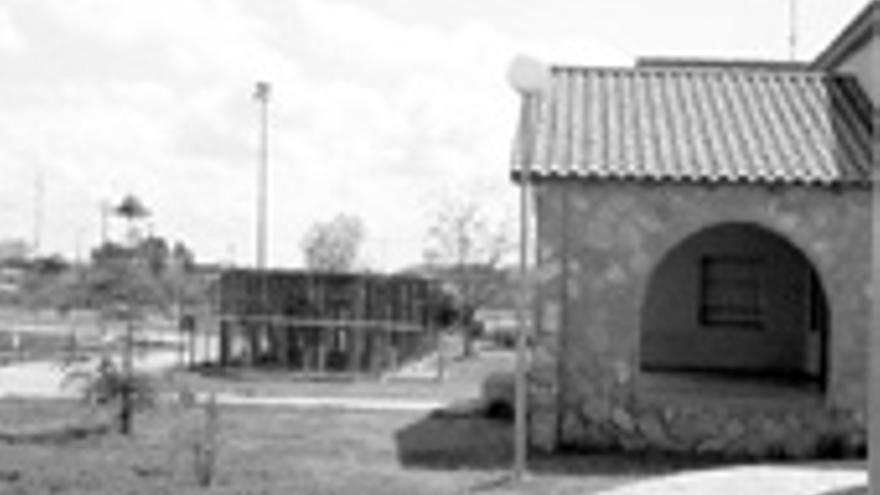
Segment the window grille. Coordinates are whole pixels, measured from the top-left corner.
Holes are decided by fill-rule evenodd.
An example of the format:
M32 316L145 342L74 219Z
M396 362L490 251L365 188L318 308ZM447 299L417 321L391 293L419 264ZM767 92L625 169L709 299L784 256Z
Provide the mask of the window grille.
M763 276L765 269L765 262L762 258L732 255L719 255L717 256L706 256L701 259L700 274L701 285L700 292L699 318L702 325L712 327L760 329L764 327L765 309Z

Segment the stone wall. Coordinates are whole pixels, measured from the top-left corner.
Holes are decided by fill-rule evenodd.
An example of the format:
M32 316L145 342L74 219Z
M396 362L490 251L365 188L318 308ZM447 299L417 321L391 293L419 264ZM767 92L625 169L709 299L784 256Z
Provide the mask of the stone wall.
M868 331L870 314L870 190L809 187L722 186L657 183L546 181L535 188L538 237L537 302L538 342L530 372L530 438L534 448L551 449L558 447L647 449L737 454L807 456L829 445L855 449L864 444ZM701 229L730 222L753 223L779 235L803 252L821 277L831 311L826 392L793 400L783 398L741 399L700 394L663 394L651 389L640 372L639 353L642 303L651 274L669 250Z

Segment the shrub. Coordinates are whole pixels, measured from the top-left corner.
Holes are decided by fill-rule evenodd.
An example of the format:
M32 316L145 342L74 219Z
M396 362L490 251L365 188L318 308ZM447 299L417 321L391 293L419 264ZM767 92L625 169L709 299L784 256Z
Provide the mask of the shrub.
M88 403L104 406L118 406L120 410L120 426L123 433L128 433L130 426L130 414L155 406L157 399L157 389L151 377L142 373L136 373L126 374L117 363L107 357L103 357L95 370L75 370L67 374L66 382L75 381L83 382L81 393L83 399ZM128 395L130 410L125 406L126 395Z

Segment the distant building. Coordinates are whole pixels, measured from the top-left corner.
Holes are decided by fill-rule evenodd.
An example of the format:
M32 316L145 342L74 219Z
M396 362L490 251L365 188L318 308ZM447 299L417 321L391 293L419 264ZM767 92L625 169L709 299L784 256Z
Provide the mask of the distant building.
M0 266L0 294L7 295L11 295L18 294L19 290L25 279L27 274L27 268L16 266Z
M552 90L541 106L534 160L530 165L538 233L537 346L531 371L530 441L546 449L562 446L751 455L809 456L826 447L855 451L865 447L866 393L870 315L872 117L880 95L871 56L879 49L874 27L878 6L873 1L812 64L691 60L644 60L632 68L554 67ZM520 181L525 167L518 162L512 176Z

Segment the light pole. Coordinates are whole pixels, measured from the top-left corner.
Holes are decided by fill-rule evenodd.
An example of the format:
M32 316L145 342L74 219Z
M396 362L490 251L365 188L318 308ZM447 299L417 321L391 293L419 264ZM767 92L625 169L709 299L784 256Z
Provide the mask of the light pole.
M260 134L259 167L257 185L257 218L256 241L256 262L257 268L262 269L266 268L267 230L267 186L268 164L268 105L272 86L266 81L258 81L255 86L254 99L260 103Z
M263 318L267 313L267 278L265 272L267 261L267 192L268 158L268 105L270 97L271 85L264 81L257 81L255 88L254 98L260 103L260 138L257 207L256 260L260 285L259 292L260 315L261 319L257 324L256 332L269 332L269 322ZM251 354L252 362L256 362L259 351L261 339L252 334L251 345Z
M517 314L519 329L516 342L515 401L515 422L513 478L520 481L526 471L527 455L527 423L526 343L528 328L527 318L530 286L528 278L528 241L529 237L528 208L532 162L534 158L535 135L538 112L541 97L549 92L550 76L549 69L537 60L520 55L513 60L509 68L508 77L509 83L521 95L521 109L517 144L520 148L519 156L520 214L519 291Z
M871 316L869 338L869 375L866 381L868 400L868 407L866 425L868 432L869 491L871 495L880 495L880 243L880 192L880 121L880 107L875 104L872 108L873 132L871 136L872 156L871 181L872 192L871 196L872 250L871 256L872 264L872 279ZM880 50L875 49L871 53L875 90L879 89L880 73Z
M131 294L134 288L130 287L125 293L126 329L123 354L122 358L123 376L120 416L120 429L123 434L130 434L133 412L132 388L133 384L133 335L135 294ZM150 213L137 197L128 194L114 210L115 214L126 220L131 253L130 264L130 276L134 274L136 260L137 242L138 241L135 228L135 221L148 217Z

